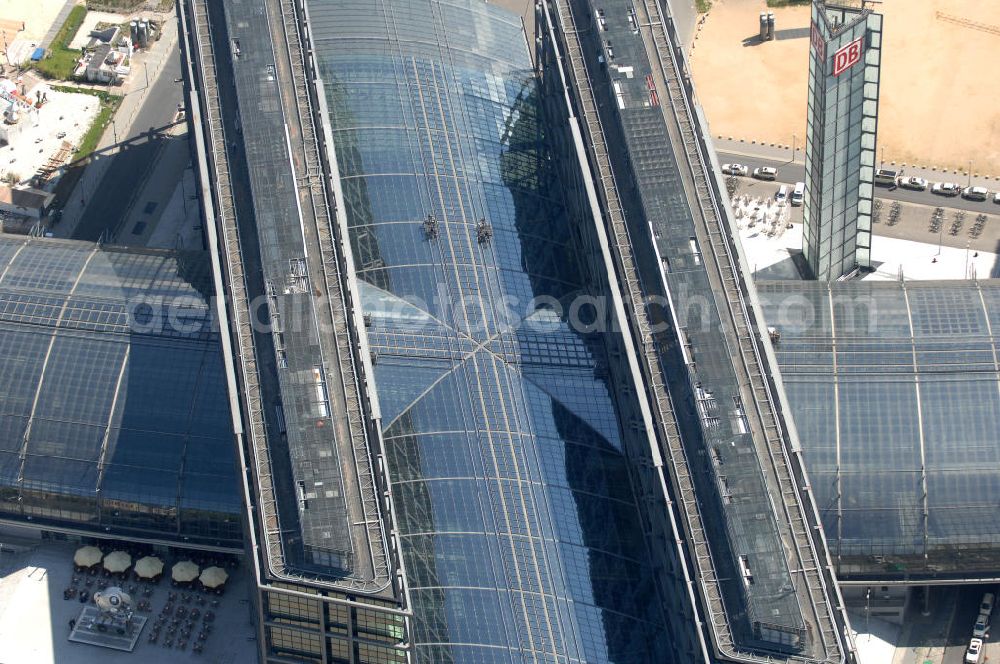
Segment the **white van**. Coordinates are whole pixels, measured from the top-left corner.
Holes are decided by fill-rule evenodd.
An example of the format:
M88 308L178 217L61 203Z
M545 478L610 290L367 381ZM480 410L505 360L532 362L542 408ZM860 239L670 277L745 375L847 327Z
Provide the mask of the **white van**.
M990 615L993 612L995 596L993 593L985 593L982 598L980 608L980 614Z
M788 189L787 185L781 185L778 189L775 195L775 202L780 205L784 205L787 201L788 195Z
M804 202L805 182L797 182L791 196L791 206L802 206Z

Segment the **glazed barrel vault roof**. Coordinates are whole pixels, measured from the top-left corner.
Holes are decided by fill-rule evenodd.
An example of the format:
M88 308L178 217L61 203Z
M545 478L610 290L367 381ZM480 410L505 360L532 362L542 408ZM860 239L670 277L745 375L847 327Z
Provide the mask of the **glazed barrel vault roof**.
M117 535L242 547L241 504L233 458L233 436L218 336L209 300L213 295L209 262L204 252L171 252L102 247L91 243L0 235L0 420L0 517Z
M552 164L534 76L520 19L485 2L308 2L312 37L325 90L381 411L383 431L414 619L413 641L420 661L510 662L512 654L569 661L664 662L663 619L624 454L617 406L605 380L607 364L602 336L571 330L565 315L570 301L589 289L571 238L578 220L569 218Z
M1000 280L977 281L835 282L758 282L766 319L781 335L775 348L833 557L843 575L875 578L975 576L995 576L1000 566L996 547L1000 539L1000 448L997 444L997 422L1000 417L1000 337Z

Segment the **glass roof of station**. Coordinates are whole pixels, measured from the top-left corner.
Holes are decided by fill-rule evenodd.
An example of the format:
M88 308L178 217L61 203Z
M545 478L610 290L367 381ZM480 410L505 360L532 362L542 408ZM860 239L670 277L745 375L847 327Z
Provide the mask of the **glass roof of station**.
M88 243L0 235L0 516L81 529L232 546L241 545L240 501L233 460L232 429L218 339L209 302L213 294L209 262L201 252L174 253L104 248Z
M414 619L413 640L417 662L505 662L524 659L617 662L667 661L665 621L624 453L618 410L605 378L609 361L601 335L573 331L557 307L588 288L572 240L578 221L568 216L552 161L534 75L520 18L492 5L468 0L381 2L308 2L318 66L326 88L346 210L382 416L382 429ZM540 295L548 306L532 303Z
M834 559L844 575L946 575L961 572L972 576L1000 571L1000 372L997 365L1000 352L1000 281L939 282L757 282L766 320L780 333L776 353Z

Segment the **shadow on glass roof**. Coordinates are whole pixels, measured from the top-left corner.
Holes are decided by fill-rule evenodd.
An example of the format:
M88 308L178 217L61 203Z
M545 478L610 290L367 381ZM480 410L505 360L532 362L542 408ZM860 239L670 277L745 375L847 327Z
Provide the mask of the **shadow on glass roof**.
M219 345L210 300L213 295L209 262L202 252L167 252L103 247L89 243L0 235L0 430L0 518L99 533L236 548L241 546L240 501L233 459L232 430Z

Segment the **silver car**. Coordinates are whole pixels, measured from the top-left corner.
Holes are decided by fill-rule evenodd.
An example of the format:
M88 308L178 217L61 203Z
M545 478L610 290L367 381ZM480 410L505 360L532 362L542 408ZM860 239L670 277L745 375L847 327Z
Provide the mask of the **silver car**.
M979 614L972 633L973 638L985 638L987 630L989 629L989 614Z
M913 176L911 177L900 177L897 182L898 186L905 189L920 191L926 191L929 182L923 178Z
M770 167L759 167L754 169L753 174L754 178L763 180L774 181L777 176L777 169Z
M949 182L940 182L934 184L932 188L932 193L950 197L958 196L962 189L957 184Z

